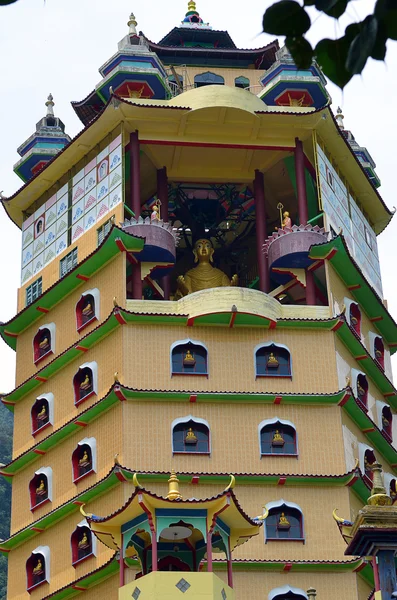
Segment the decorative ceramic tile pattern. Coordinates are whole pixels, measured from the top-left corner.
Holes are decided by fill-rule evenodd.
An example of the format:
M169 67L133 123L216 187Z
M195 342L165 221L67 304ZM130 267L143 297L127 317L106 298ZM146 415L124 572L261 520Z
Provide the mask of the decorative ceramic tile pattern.
M321 198L323 208L326 215L328 224L337 234L342 228L349 250L370 283L381 297L383 296L376 237L375 233L352 196L349 193L322 149L317 145L318 166L320 178Z
M176 585L177 588L183 593L185 593L191 586L186 580L182 578Z
M141 593L140 589L137 587L136 587L133 592L132 595L133 600L137 600L139 597Z
M41 207L22 224L22 246L21 283L24 284L66 249L118 204L122 201L122 148L120 135L82 169Z

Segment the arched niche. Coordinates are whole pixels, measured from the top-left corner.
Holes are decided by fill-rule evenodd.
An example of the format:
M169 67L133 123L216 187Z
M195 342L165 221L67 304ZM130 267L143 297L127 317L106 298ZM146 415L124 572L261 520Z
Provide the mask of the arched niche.
M302 590L298 588L293 587L289 585L285 585L274 589L268 594L268 600L308 600L307 594Z
M352 383L352 387L355 397L359 402L362 407L366 410L368 409L368 399L369 387L368 380L366 374L356 369L351 369Z
M280 500L272 502L266 504L269 514L265 521L265 537L266 543L269 541L287 541L292 540L304 542L304 524L303 513L299 505L280 499Z
M75 567L83 561L91 557L96 555L96 536L92 534L86 520L84 518L77 526L71 536L71 542L72 564Z
M52 500L52 471L51 467L45 467L36 471L29 484L29 488L31 511L34 511L45 503Z
M275 417L271 419L267 419L261 422L258 426L258 435L260 452L260 456L298 456L298 441L296 428L292 422Z
M97 363L95 361L81 364L73 379L74 399L76 407L81 403L97 393L98 370Z
M170 354L170 362L171 376L176 375L195 375L208 376L209 372L208 367L208 350L205 344L188 338L187 339L176 341L171 345Z
M380 335L373 332L369 332L370 350L371 355L381 368L383 371L385 368L385 349L383 339Z
M189 415L189 416L176 419L172 422L171 427L172 450L173 454L185 453L204 454L210 455L211 451L211 445L210 426L206 420Z
M31 418L32 436L36 435L54 423L54 396L51 392L46 394L43 394L37 397L31 409Z
M377 462L375 454L373 448L365 444L361 443L359 445L359 466L362 473L364 477L364 480L369 487L372 484L373 472L370 467L373 463Z
M73 482L76 483L91 473L96 472L97 454L97 446L95 437L87 438L80 441L77 446L72 455L72 460Z
M344 302L346 309L345 315L348 323L357 335L357 336L361 338L361 322L362 318L361 314L361 310L358 303L348 298L344 298Z
M99 320L100 308L100 291L96 288L83 292L79 300L76 305L76 325L78 333L81 331L87 326L95 320Z
M269 342L257 345L254 349L255 373L255 378L264 377L285 377L292 378L292 364L291 353L288 347L284 345L269 341Z
M50 550L48 546L40 546L33 550L26 563L27 590L30 592L43 584L50 582Z
M55 335L56 327L54 323L50 323L44 325L39 328L33 339L33 352L34 362L36 365L51 354L55 353Z

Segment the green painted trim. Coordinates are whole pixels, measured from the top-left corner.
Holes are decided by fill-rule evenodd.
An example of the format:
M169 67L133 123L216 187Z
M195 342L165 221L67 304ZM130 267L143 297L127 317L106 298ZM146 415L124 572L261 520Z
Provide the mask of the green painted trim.
M12 319L6 323L0 325L0 334L3 339L12 349L16 350L17 336L39 319L43 317L43 312L38 308L49 311L76 289L85 283L79 276L91 278L94 274L100 270L121 251L116 244L116 239L120 238L128 252L140 252L145 244L143 239L134 237L114 225L108 235L99 247L90 255L39 297L38 299L20 312ZM12 336L7 335L8 331Z
M361 286L357 289L351 290L351 294L364 310L370 320L380 318L381 320L373 322L374 329L378 330L385 341L389 346L392 355L397 349L397 325L383 304L381 299L370 285L359 269L350 255L342 236L340 235L327 243L313 246L310 251L310 258L315 259L328 259L340 278L348 288L354 286Z

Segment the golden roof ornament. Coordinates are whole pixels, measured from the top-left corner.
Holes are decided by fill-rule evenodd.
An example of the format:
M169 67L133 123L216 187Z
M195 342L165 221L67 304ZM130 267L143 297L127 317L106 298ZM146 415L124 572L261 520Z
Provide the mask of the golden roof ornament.
M371 494L367 501L368 505L373 506L390 506L393 502L390 496L386 492L386 490L383 484L382 473L382 466L376 462L370 465L373 475L373 484Z
M137 22L135 18L135 15L131 12L128 23L127 24L129 27L129 34L132 35L137 35L136 26L137 26Z
M196 3L194 0L189 0L188 5L188 10L189 12L193 11L197 12Z
M169 491L166 497L169 500L173 501L178 500L182 500L182 496L179 490L179 480L177 477L175 470L172 470L171 473L170 478L168 481L169 487Z
M53 101L53 97L51 93L50 93L45 104L47 108L47 115L45 116L54 116L54 112L53 108L55 103Z

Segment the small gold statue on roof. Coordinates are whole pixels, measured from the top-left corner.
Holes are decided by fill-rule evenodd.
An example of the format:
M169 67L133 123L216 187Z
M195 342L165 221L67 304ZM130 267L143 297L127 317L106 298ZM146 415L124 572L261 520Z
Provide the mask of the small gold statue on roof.
M167 495L167 499L173 501L178 500L182 500L182 496L179 490L179 481L174 470L172 470L171 473L170 478L168 481L169 487L169 491Z
M290 213L287 211L286 210L283 214L282 228L284 229L287 228L291 228L292 226L292 221L290 217Z
M160 212L161 201L160 200L156 200L156 201L152 208L151 218L151 222L158 221L159 221L161 217Z

